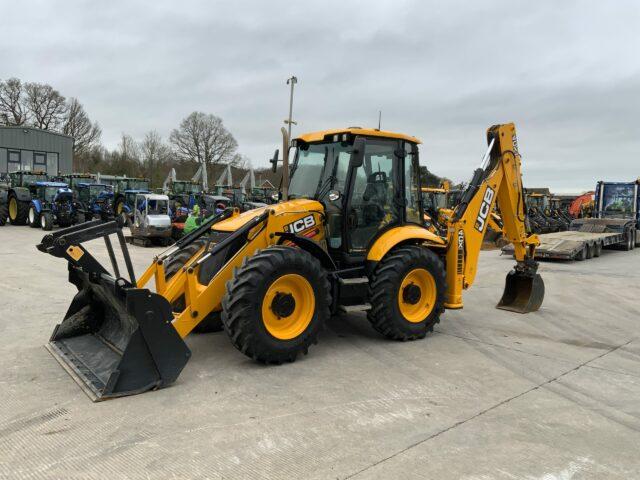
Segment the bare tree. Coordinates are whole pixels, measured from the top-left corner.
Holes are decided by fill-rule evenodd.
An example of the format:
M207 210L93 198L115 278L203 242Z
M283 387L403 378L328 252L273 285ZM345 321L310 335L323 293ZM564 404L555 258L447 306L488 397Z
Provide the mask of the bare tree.
M211 165L219 163L225 163L233 160L238 145L232 134L224 127L222 119L214 115L200 112L193 112L181 122L179 128L172 131L169 140L174 146L179 159Z
M128 162L135 161L139 161L139 156L140 152L138 146L136 142L131 135L123 133L121 139L119 146L119 154L123 160Z
M18 78L10 78L5 81L0 81L0 116L3 117L5 123L12 125L24 125L27 121L27 112L24 106L25 98L23 84Z
M74 156L81 155L91 148L98 145L102 133L98 123L92 123L85 111L81 103L75 98L71 98L68 103L61 132L74 138Z
M63 121L66 110L66 106L65 97L49 85L32 82L25 84L26 102L31 118L31 122L35 127L47 130L55 130L59 128Z
M143 167L143 175L151 180L152 185L160 185L168 171L171 154L171 150L163 141L161 136L155 131L148 131L139 146L140 155ZM166 172L160 169L166 169Z

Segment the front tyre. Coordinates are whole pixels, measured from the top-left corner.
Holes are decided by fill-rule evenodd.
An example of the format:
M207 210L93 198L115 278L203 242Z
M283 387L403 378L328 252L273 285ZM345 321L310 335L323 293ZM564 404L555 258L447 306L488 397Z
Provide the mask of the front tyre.
M388 338L403 341L423 338L439 322L439 318L444 309L446 286L445 268L439 257L432 251L420 246L402 246L394 249L381 260L370 279L369 288L369 296L372 307L367 316L374 329Z
M41 228L46 231L51 231L53 228L53 215L49 212L43 212L40 216L40 220Z
M40 227L40 224L39 219L40 215L36 210L35 206L31 205L28 212L26 224L32 228L36 228Z
M259 362L277 364L294 361L299 353L306 354L311 345L317 343L317 337L324 323L330 316L330 287L326 272L318 260L309 253L301 249L283 246L276 246L259 251L245 260L241 267L237 269L232 280L227 283L227 290L222 302L223 309L222 320L226 331L235 347L248 356Z

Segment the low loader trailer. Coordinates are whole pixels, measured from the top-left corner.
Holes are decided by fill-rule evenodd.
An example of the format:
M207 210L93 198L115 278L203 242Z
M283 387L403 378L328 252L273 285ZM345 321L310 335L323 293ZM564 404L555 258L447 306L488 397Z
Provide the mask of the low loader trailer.
M624 235L620 233L600 233L576 231L564 231L545 234L539 234L540 244L535 253L535 259L564 260L583 260L595 257L599 257L603 248L613 245L618 245L624 243ZM512 253L513 249L508 245L501 250L506 253Z

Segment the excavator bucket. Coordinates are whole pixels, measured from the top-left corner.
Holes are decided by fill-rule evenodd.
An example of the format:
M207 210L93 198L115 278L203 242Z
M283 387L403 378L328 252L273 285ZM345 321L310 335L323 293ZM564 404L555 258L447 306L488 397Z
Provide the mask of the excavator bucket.
M520 313L526 313L536 311L539 309L543 302L545 290L544 283L541 276L537 273L524 272L514 269L506 276L505 290L497 308Z
M73 300L62 323L56 326L47 347L50 352L94 401L138 393L163 387L175 381L190 357L190 351L171 324L172 314L170 305L164 298L145 289L127 288L121 279L114 282L112 278L89 281L88 277L73 280L81 288ZM83 273L75 271L71 275L82 277Z

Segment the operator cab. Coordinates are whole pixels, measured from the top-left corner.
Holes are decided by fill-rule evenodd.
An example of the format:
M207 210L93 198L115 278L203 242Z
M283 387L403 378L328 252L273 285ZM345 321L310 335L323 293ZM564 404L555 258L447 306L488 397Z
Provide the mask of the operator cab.
M361 262L373 240L389 228L410 223L421 224L422 214L418 156L418 139L411 136L384 131L356 128L343 129L305 134L292 142L295 150L291 171L288 195L290 199L311 198L321 202L325 207L328 250L336 260L344 264Z

